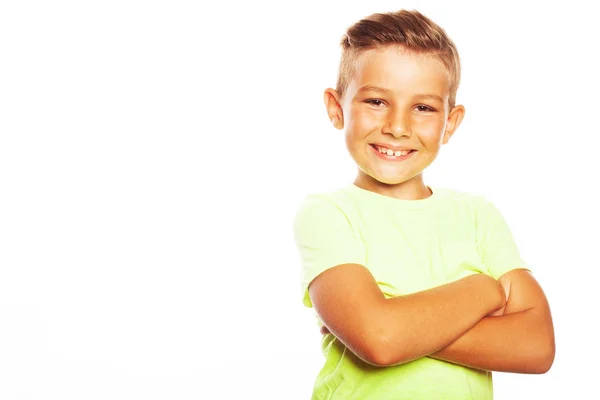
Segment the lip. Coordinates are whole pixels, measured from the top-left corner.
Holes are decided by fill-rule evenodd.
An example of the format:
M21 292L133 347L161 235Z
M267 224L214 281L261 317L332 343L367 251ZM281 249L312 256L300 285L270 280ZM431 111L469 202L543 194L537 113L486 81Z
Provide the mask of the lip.
M375 146L377 145L370 145L370 147L377 157L387 161L392 161L394 162L403 161L409 158L415 153L416 153L416 150L412 149L406 149L408 148L400 149L401 150L409 150L411 151L407 154L402 156L395 157L397 156L388 156L387 154L381 153ZM385 147L387 146L383 146L381 147Z
M371 146L379 147L383 147L394 151L410 151L415 150L415 149L403 146L393 146L384 144L376 143L372 143Z

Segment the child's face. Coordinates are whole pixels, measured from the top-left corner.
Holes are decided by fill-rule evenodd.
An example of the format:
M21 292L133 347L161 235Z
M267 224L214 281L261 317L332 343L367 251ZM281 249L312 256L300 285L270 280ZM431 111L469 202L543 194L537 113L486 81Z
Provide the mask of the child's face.
M353 76L342 98L330 89L330 102L326 101L329 115L337 128L345 128L346 143L351 156L359 167L358 181L365 187L376 187L379 182L387 184L405 186L405 182L422 183L422 171L434 161L442 144L446 143L460 122L464 109L460 105L448 111L448 100L450 88L450 75L440 60L431 55L409 53L397 46L364 51L358 58Z

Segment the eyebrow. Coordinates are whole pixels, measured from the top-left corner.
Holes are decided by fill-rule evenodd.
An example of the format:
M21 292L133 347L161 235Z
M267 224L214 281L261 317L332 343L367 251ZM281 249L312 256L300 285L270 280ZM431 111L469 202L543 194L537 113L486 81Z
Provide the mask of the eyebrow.
M433 94L420 94L414 97L425 98L436 100L440 102L443 102L443 98L441 96Z
M387 89L375 86L366 85L358 89L357 93L363 92L366 91L370 91L384 93L390 93L391 91ZM441 96L434 94L429 94L426 93L422 94L418 94L413 97L422 98L426 98L436 100L442 102L443 102L443 98Z
M359 88L357 92L370 91L380 92L384 93L388 93L391 92L387 89L382 88L375 86L371 86L367 85L360 88Z

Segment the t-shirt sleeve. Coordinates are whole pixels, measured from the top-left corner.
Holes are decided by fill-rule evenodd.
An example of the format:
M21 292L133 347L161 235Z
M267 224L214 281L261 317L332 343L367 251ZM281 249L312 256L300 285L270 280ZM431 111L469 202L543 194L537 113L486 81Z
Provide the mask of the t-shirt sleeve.
M477 229L478 243L482 257L484 266L487 270L489 275L497 279L505 273L515 269L530 269L526 261L522 258L511 231L505 219L497 207L490 201L484 198L480 198L477 213Z
M313 307L307 290L310 283L313 279L326 270L335 266L352 263L365 265L365 255L364 244L353 228L346 214L335 204L326 198L315 196L308 196L301 203L297 210L293 225L294 239L300 256L301 266L301 291L303 304L307 307Z

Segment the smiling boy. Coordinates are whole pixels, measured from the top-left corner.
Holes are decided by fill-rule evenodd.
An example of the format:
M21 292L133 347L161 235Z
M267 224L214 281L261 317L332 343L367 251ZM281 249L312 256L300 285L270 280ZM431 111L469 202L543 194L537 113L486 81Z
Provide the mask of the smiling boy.
M507 224L495 205L481 196L426 185L422 172L434 161L442 145L448 142L464 118L465 107L455 104L460 77L460 61L454 44L440 26L416 11L404 11L372 15L351 26L342 39L342 56L337 87L324 91L327 113L334 127L345 132L347 150L358 167L356 181L337 190L306 196L298 209L294 223L294 235L303 267L302 293L304 306L313 307L324 334L322 345L325 361L315 383L312 399L491 399L493 395L491 372L546 373L554 360L554 334L550 309L543 291L520 254Z

